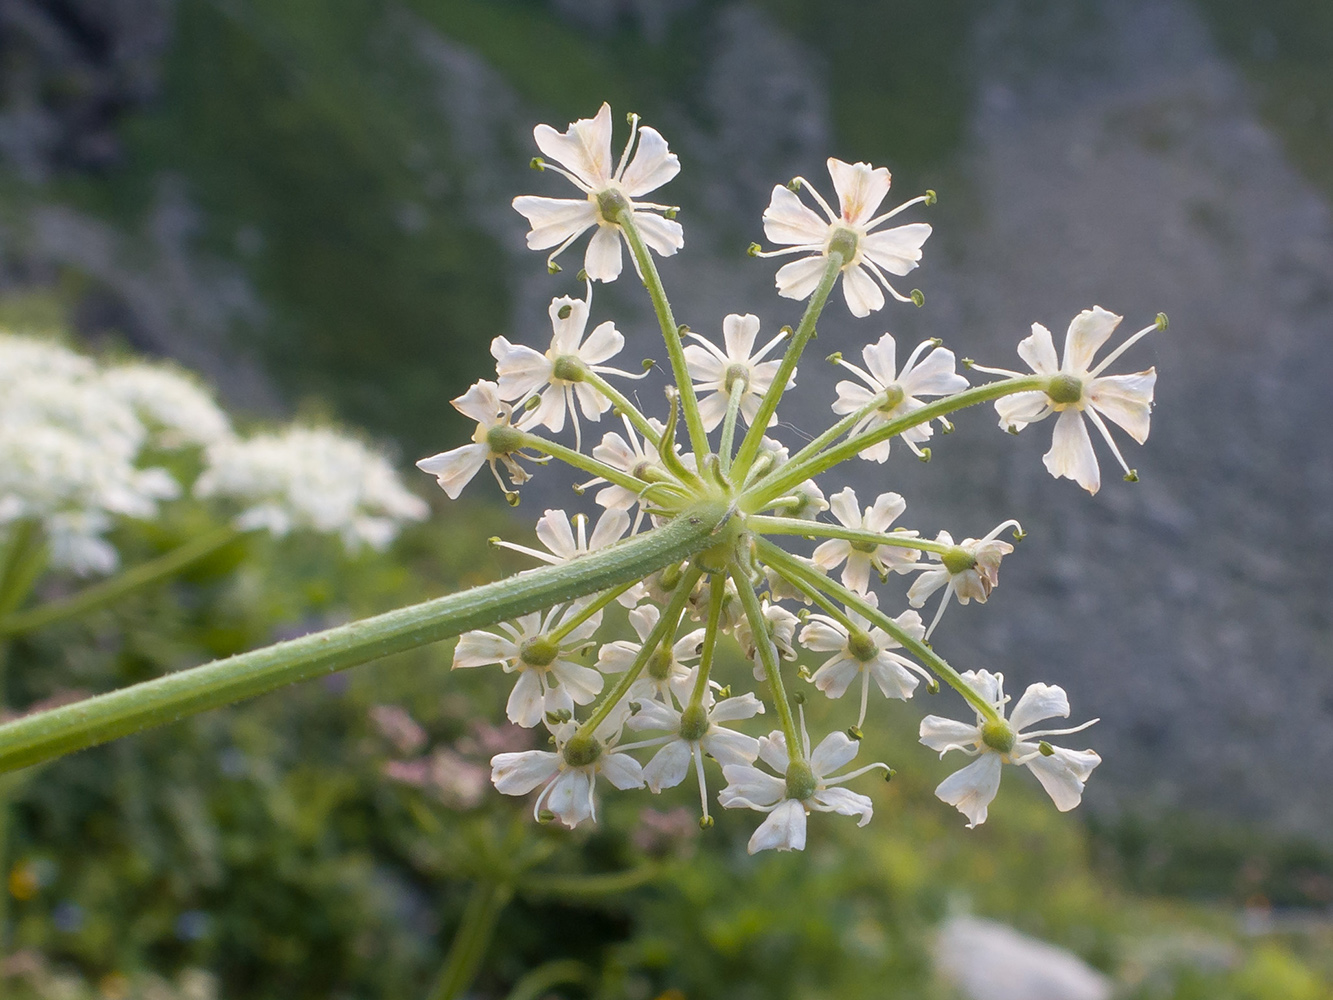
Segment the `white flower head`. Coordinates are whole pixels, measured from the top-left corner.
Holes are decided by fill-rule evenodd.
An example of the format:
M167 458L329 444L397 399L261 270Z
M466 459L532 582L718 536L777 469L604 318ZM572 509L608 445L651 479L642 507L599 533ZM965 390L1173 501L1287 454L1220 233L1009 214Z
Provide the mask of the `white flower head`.
M995 401L1001 427L1016 433L1029 424L1058 413L1051 447L1042 460L1053 477L1072 479L1093 495L1100 488L1100 469L1084 420L1086 416L1105 440L1130 481L1136 478L1112 437L1103 417L1119 425L1140 445L1148 439L1156 373L1154 368L1128 375L1102 376L1102 372L1133 344L1149 332L1163 328L1165 319L1136 333L1095 365L1094 358L1123 318L1096 306L1077 315L1067 329L1063 360L1057 359L1051 331L1034 322L1031 334L1019 344L1018 352L1037 374L1052 376L1047 390L1016 393ZM978 370L1015 376L1019 373L977 366Z
M607 465L648 482L664 477L662 460L652 443L639 435L627 417L624 418L625 436L615 431L608 432L592 451L593 457ZM615 484L609 484L598 491L594 500L603 507L627 511L644 500L640 494L626 487ZM660 436L664 428L660 421L648 417L648 424ZM594 480L582 485L586 487L605 480Z
M517 462L518 451L513 445L513 438L518 432L512 427L512 407L501 399L497 383L481 380L450 402L457 410L477 423L471 443L418 461L415 465L423 471L435 476L449 498L457 499L463 489L483 466L489 463L494 476L507 495L514 496L500 477L496 462L504 464L514 486L521 485L531 477Z
M784 265L775 275L779 295L800 300L812 295L824 273L829 252L835 249L844 255L841 273L844 297L852 314L862 318L883 307L885 300L881 287L900 302L913 301L893 288L885 273L901 276L916 268L921 257L921 247L932 231L928 224L917 223L871 232L913 204L929 200L929 196L913 199L881 215L875 214L890 188L890 171L863 163L849 164L832 157L827 162L841 210L836 213L812 185L798 177L798 187L808 190L828 218L823 218L805 205L789 187L776 186L763 217L765 234L770 241L788 249L757 254L764 257L804 252L813 255Z
M795 639L799 621L796 615L784 607L765 598L761 600L761 613L764 620L769 638L773 642L778 658L790 661L796 659ZM733 634L747 658L751 661L755 680L764 680L766 676L756 639L747 616L741 614L733 627Z
M568 630L562 627L581 616L591 602L586 600L572 602L564 611L535 612L495 626L496 631L477 630L464 633L456 645L453 662L454 669L500 664L506 673L518 672L519 676L508 700L506 711L509 721L530 729L548 717L568 717L577 705L590 704L601 691L604 683L601 673L574 661L591 645L602 618L600 610Z
M907 573L915 567L920 554L917 550L893 544L876 544L838 539L831 539L818 545L812 554L812 561L823 570L829 571L846 561L841 575L843 584L861 594L867 591L872 568L881 577L892 571ZM884 493L878 497L873 505L862 511L854 489L847 487L830 497L830 510L844 527L885 535L894 521L904 512L906 503L898 493ZM893 538L914 539L918 532L898 530L893 533Z
M231 436L229 419L214 401L210 392L187 373L164 365L135 362L107 369L102 379L111 394L135 409L156 435L160 446L206 445Z
M534 805L534 815L540 820L546 812L571 829L586 819L596 822L595 784L598 777L603 777L615 788L625 790L644 787L643 767L616 745L626 714L614 710L589 736L580 736L573 721L552 727L557 747L556 752L535 750L513 753L501 753L491 759L493 785L504 795L525 795L544 785Z
M952 595L964 606L974 599L984 604L998 581L998 571L1002 557L1014 551L1013 544L999 540L997 536L1008 527L1014 527L1020 538L1022 529L1016 521L1010 520L1002 523L981 539L966 538L956 544L949 532L941 530L935 541L949 548L943 552L929 551L930 562L908 567L906 571L921 570L920 574L909 589L907 596L912 607L921 608L932 593L943 587L947 588L936 615L926 633L927 640L940 621Z
M656 213L675 213L672 207L635 200L669 182L679 171L679 161L660 134L650 127L638 126L638 116L631 116L631 137L617 164L611 158L612 119L610 105L604 103L594 118L577 120L563 134L542 123L533 130L536 143L542 153L561 166L535 161L542 169L554 169L569 179L586 196L580 200L530 196L515 197L512 206L529 220L528 247L535 250L555 249L547 260L554 271L554 259L588 229L597 228L585 253L584 270L592 281L613 281L619 276L623 263L620 242L621 228L615 217L622 211L631 211L633 222L647 247L663 256L671 256L684 244L681 225Z
M503 400L516 402L539 393L540 401L520 422L524 428L544 426L557 433L563 430L567 409L575 425L576 449L581 449L581 432L575 403L586 419L596 422L612 402L583 377L586 371L632 378L642 377L603 364L623 350L624 338L609 320L600 324L584 339L592 297L591 281L587 283L587 298L580 300L566 296L553 299L548 310L554 332L550 346L544 354L526 346L511 344L503 335L494 339L490 349L497 363L499 395Z
M1069 811L1080 803L1086 780L1102 760L1094 750L1072 751L1051 746L1044 738L1072 734L1096 723L1095 719L1074 728L1024 731L1044 719L1069 717L1070 707L1064 689L1040 683L1028 686L1006 722L1004 715L1003 675L982 671L964 671L961 678L997 712L998 721L990 720L978 710L975 725L930 715L920 723L920 742L943 755L953 749L978 758L945 780L935 789L939 799L958 808L968 818L971 829L986 820L988 807L998 791L1003 763L1026 765L1033 772L1060 811Z
M690 661L697 660L700 655L705 629L696 629L670 643L665 641L651 654L642 674L629 688L629 699L656 700L669 704L673 696L684 705L692 688ZM637 643L627 640L617 640L603 645L599 652L596 668L606 673L623 673L633 664L660 617L660 609L651 603L629 611L629 621L641 640Z
M748 808L769 814L750 839L747 850L752 854L768 849L803 850L806 842L806 817L810 811L831 812L858 817L858 826L865 826L873 816L873 803L868 797L837 786L868 771L881 768L888 772L887 764L875 763L842 775L833 773L853 761L860 745L842 732L832 732L811 752L802 717L801 734L804 744L803 760L792 761L783 732L775 731L759 740L759 757L775 774L747 764L724 765L723 773L728 783L718 797L723 808Z
M911 697L918 683L917 673L928 677L920 666L892 650L901 648L901 644L889 634L852 609L845 609L846 623L824 614L812 614L798 636L801 644L812 651L832 654L816 671L811 679L816 688L831 698L840 698L846 693L853 681L859 678L861 701L857 727L864 725L871 679L886 698L905 700ZM924 639L925 628L917 612L909 610L893 620L915 639ZM876 595L867 596L869 603L878 605Z
M692 332L689 336L699 343L685 346L684 352L689 373L700 393L699 410L706 429L711 431L722 423L734 385L739 381L743 388L740 404L740 413L747 425L752 421L782 362L762 360L788 335L780 333L756 352L755 343L760 327L758 316L733 314L725 317L723 325L725 352L704 337ZM773 414L767 426L774 426L778 420ZM794 385L794 373L787 386Z
M923 341L910 355L899 372L896 367L896 345L893 337L886 332L875 344L866 346L862 352L866 370L838 358L838 363L858 376L866 384L860 385L847 379L837 384L837 398L832 407L834 414L845 415L855 413L874 403L878 403L875 409L856 423L848 434L855 435L892 421L924 406L921 397L949 395L966 389L970 383L955 371L956 362L953 353L932 341ZM923 455L916 445L932 436L932 425L927 421L903 431L899 436L919 456ZM859 455L864 459L883 463L889 457L890 441L884 440L864 449Z
M630 729L666 731L670 736L645 741L634 746L661 746L642 772L649 788L653 793L681 784L693 764L701 795L703 818L708 821L708 808L703 758L709 755L722 765L752 763L759 754L759 740L722 725L764 714L764 704L750 692L717 701L710 687L698 706L685 705L684 709L659 701L644 701L626 722ZM697 679L698 667L689 676L691 688Z

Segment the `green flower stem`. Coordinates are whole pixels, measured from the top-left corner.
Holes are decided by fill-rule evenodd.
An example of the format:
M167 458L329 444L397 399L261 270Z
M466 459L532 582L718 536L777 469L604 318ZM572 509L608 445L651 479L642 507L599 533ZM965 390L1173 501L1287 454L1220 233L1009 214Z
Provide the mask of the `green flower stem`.
M746 388L745 382L738 378L733 382L728 399L728 406L724 419L718 454L721 472L725 475L731 467L737 417Z
M698 671L689 701L689 706L702 706L710 676L719 629L719 625L725 596L726 575L719 573L712 576L709 583L709 601L705 631Z
M652 256L635 225L632 211L627 206L619 211L615 220L620 226L636 262L638 271L652 301L663 334L671 364L674 381L681 394L685 419L693 452L701 457L709 452L708 441L699 410L697 398L684 356L679 327L674 316Z
M634 868L616 872L581 875L532 875L521 878L517 886L518 893L527 898L555 898L564 902L576 899L587 900L617 895L650 883L663 873L663 865L648 863Z
M1048 376L1036 375L993 382L942 398L866 432L847 439L813 457L800 461L790 461L751 488L743 499L743 509L760 510L769 501L784 494L793 487L857 455L866 448L933 419L968 407L1025 391L1044 390L1049 380Z
M568 447L531 433L519 431L519 449L526 449L543 453L560 460L571 466L636 492L641 492L651 485L634 476L608 465Z
M633 582L715 544L712 534L732 515L727 503L711 501L698 503L662 527L556 566L545 566L496 582L173 674L0 725L0 774L285 686L453 636L629 582Z
M818 318L845 262L842 254L835 250L830 252L823 276L815 289L776 374L743 441L734 463L738 476L743 479L756 455L769 422L794 373L797 363L809 340L815 335Z
M760 515L752 515L746 518L747 526L756 533L766 535L781 535L812 536L841 539L856 543L891 546L942 553L954 547L936 541L920 538L905 531L879 533L849 528L824 522Z
M589 738L626 694L652 655L663 642L669 642L677 629L694 586L702 576L703 571L691 565L683 574L675 589L669 602L653 628L643 642L640 651L628 669L622 674L613 688L604 694L589 718L579 725L574 738Z
M1001 720L995 709L962 678L959 673L922 641L911 636L896 622L856 592L808 568L776 545L762 538L755 541L763 561L772 565L789 579L800 580L834 597L885 631L960 693L983 717L992 722Z
M732 564L731 575L736 584L754 639L792 760L804 760L804 744L800 737L782 681L776 650L754 588L741 566Z
M556 986L564 984L587 984L591 982L592 976L587 966L577 960L565 959L545 963L525 974L514 986L504 1000L538 1000L549 995L549 991Z
M506 883L487 880L475 883L464 912L463 917L435 983L429 995L429 1000L455 1000L464 995L474 980L493 937L500 915L513 896L513 888Z
M844 626L850 632L856 628L844 610L828 597L815 587L800 578L790 578L785 580L803 593L835 620Z
M554 642L559 642L567 635L639 583L637 580L610 590L599 596L581 611L571 617L558 628L548 634L548 638Z
M45 543L38 523L30 519L25 519L12 526L9 541L0 564L0 620L4 619L22 605L46 565Z
M585 367L584 373L584 381L593 386L611 401L616 411L625 415L640 434L656 447L660 439L660 433L654 429L646 416L625 396L598 374Z
M0 635L13 636L43 628L60 621L77 618L97 608L110 603L135 590L172 577L192 564L208 557L244 534L229 525L203 534L154 559L138 565L62 600L50 602L32 610L0 619Z
M831 426L789 458L788 464L801 463L817 454L859 423L862 419L875 411L883 402L882 394L855 412L847 415Z

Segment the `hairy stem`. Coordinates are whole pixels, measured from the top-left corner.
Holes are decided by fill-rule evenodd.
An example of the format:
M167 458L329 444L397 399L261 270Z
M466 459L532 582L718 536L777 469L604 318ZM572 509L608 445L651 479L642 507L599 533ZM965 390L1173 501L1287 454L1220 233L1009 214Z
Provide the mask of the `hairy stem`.
M62 707L34 714L0 726L0 772L13 770L276 689L287 684L316 677L637 580L710 546L712 535L731 515L728 506L717 501L697 504L662 527L562 564L525 571L507 579L179 672Z
M804 744L799 735L781 677L777 651L770 635L767 622L752 584L741 567L733 564L731 575L734 580L747 617L765 675L786 740L791 760L804 760Z
M943 553L950 550L952 546L919 537L906 531L879 533L816 521L760 515L752 515L746 519L747 526L756 533L763 535L782 535L811 536L839 539L868 544L890 546Z

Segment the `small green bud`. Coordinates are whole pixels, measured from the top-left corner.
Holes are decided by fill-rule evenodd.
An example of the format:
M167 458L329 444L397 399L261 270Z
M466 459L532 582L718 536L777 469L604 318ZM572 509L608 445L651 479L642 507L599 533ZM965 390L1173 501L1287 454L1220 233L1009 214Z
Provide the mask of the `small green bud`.
M553 260L548 260L548 272L551 276L559 273L563 270L562 267Z
M882 412L889 414L905 400L905 391L897 382L887 385L882 394L883 399L877 408Z
M560 652L559 644L543 634L529 638L522 643L519 649L519 658L524 664L534 667L545 667L550 665L558 656Z
M520 505L521 498L517 492L511 491L505 492L505 499L509 506L516 507Z
M626 116L627 122L632 128L636 126L640 118L638 114L634 112L629 112Z
M613 188L598 192L595 196L599 214L601 218L609 222L615 222L621 213L632 211L630 203L622 193Z
M1020 429L1015 425L1011 424L1006 427L1006 432L1011 435L1016 436L1020 433Z
M975 556L960 546L954 546L941 554L941 562L952 576L975 567L976 563Z
M854 741L861 741L863 738L863 732L859 727L851 726L845 731L847 736Z
M594 763L601 755L603 751L603 744L593 736L581 736L576 734L568 740L562 749L562 755L565 761L569 766L574 768L585 767Z
M575 355L562 355L555 360L552 370L552 377L558 379L569 382L581 382L585 381L586 368L582 360Z
M817 784L810 766L805 760L792 760L786 772L785 777L788 798L804 801L812 796L817 789Z
M888 768L885 773L884 780L887 784L895 777L897 773L896 769Z
M941 689L940 682L934 678L929 678L926 683L926 689L928 694L935 695L939 694Z
M800 691L796 691L791 694L791 699L797 706L804 705L806 699L804 694Z
M848 650L859 662L866 663L873 661L878 655L880 651L878 646L868 634L856 628L848 634Z
M931 460L932 452L929 447L924 447L920 449L919 460L924 463L927 463Z
M1041 740L1038 745L1039 752L1044 756L1050 757L1054 755L1055 750L1047 741Z
M1013 749L1016 739L1014 731L1006 721L1001 719L996 721L986 722L981 729L982 742L987 746L1000 753L1008 753Z
M535 409L540 405L541 401L540 395L533 395L523 402L523 409L526 411L530 411Z
M1163 312L1159 312L1156 317L1156 326L1159 331L1163 331L1167 330L1169 323L1167 315Z
M642 709L642 704L637 701L630 701L628 704L631 716L637 715Z
M1064 373L1060 373L1051 377L1048 383L1046 392L1050 400L1056 404L1073 404L1079 402L1082 398L1084 389L1083 382L1079 377Z
M681 723L679 733L681 738L690 742L698 741L708 732L710 725L706 712L701 705L689 704L681 715Z
M751 242L747 248L746 252L749 257L757 257L762 251L762 247L759 243Z
M742 364L733 364L726 367L723 383L724 391L729 395L736 381L740 381L743 387L748 387L750 373L748 367Z
M940 418L941 429L943 434L950 434L954 432L956 428L955 424L945 418Z
M564 304L557 312L557 315L561 320L568 319L572 312L572 305L568 304Z
M548 824L552 822L556 819L555 814L549 810L544 809L539 811L536 817L538 823L543 824Z
M795 177L787 183L786 187L793 192L798 192L802 186L802 181L800 177Z
M641 367L644 372L651 370L658 363L653 359L643 359L641 362Z
M785 325L780 328L779 333L782 334L785 339L789 339L794 336L794 329L789 325Z
M841 362L843 357L842 352L834 352L826 357L827 362L835 364Z
M679 212L679 207L672 206L663 211L663 217L667 219L675 219Z
M913 289L910 294L911 301L919 308L924 306L925 302L925 297L923 292L919 289Z
M562 709L555 711L547 711L546 718L551 725L559 725L568 722L572 719L572 713L566 709Z
M539 171L544 171L545 167L544 159L540 156L533 156L530 161L530 168Z
M575 275L577 281L586 283L588 280L588 275L585 269L580 269L576 276Z
M828 250L830 254L837 252L841 257L845 264L850 262L855 258L859 243L859 237L854 231L843 227L838 227L829 241Z
M507 455L522 448L523 432L504 424L500 424L489 428L486 433L486 443L491 452L496 455Z
M1139 477L1136 469L1131 469L1123 478L1125 482L1132 483L1140 482Z
M1011 536L1014 542L1021 542L1027 537L1027 533L1019 527L1012 532Z
M970 370L975 364L975 361L969 357L965 357L960 360L964 367Z
M654 680L665 681L670 677L675 663L674 656L670 645L664 641L662 645L657 648L650 657L647 664L647 672Z
M726 685L717 691L716 696L719 701L732 697L732 689L730 685Z
M493 547L498 547L503 540L500 536L490 536L487 540L488 544Z
M938 196L936 191L928 188L925 193L925 205L930 206L937 204L938 200Z
M812 675L807 667L802 665L797 668L797 676L801 679L808 681L811 680Z
M581 484L575 483L571 484L571 488L576 495L582 497L586 491L584 486Z

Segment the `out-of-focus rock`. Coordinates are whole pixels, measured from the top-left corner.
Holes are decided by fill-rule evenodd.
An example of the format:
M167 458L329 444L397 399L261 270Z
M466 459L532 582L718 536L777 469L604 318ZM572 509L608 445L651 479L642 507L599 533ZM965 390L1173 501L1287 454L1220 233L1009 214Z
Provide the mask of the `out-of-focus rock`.
M1021 933L1001 923L964 916L949 919L940 929L935 946L936 969L940 976L954 985L969 1000L1108 1000L1112 993L1112 981L1070 952Z

